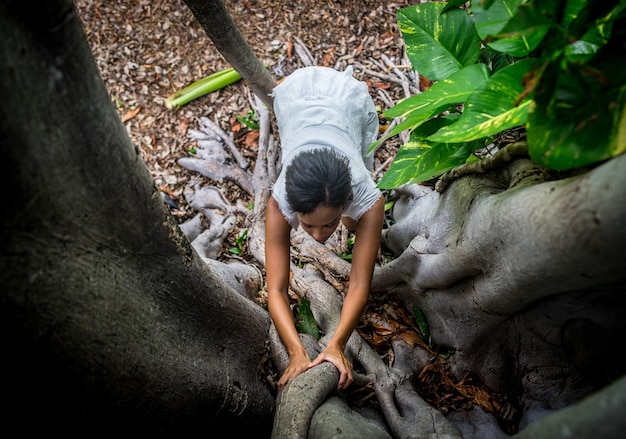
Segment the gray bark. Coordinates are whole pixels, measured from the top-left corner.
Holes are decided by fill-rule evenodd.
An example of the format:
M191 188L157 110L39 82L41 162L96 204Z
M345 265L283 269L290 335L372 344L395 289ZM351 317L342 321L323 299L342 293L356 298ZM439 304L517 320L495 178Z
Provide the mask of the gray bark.
M520 439L545 437L546 438L569 438L573 437L586 438L596 437L607 438L616 438L623 437L623 433L626 429L626 419L624 415L624 407L626 407L626 377L621 379L605 389L586 398L577 404L559 411L546 417L541 421L530 426L517 435Z
M614 200L624 200L624 157L618 158L586 174L564 180L551 178L550 173L524 158L523 147L517 145L502 152L494 159L453 171L439 183L440 193L416 186L401 189L393 214L395 222L384 234L384 242L398 257L375 272L373 291L392 292L409 306L418 306L426 313L434 343L456 350L449 364L457 377L471 372L481 377L489 389L509 399L502 409L507 411L505 431L512 432L540 420L546 414L575 403L587 394L602 388L610 371L593 365L595 355L609 356L626 332L619 317L624 312L622 264L626 240L624 231L625 207ZM428 362L428 356L395 343L396 364L389 368L355 333L348 343L349 356L365 370L366 376L356 379L373 386L387 423L375 424L396 437L501 437L506 435L491 416L480 410L450 415L448 420L422 400L408 384L409 377ZM336 434L332 429L320 429L314 419L341 419L347 431L364 437L369 425L333 397L327 398L334 376L330 370L324 378L312 378L311 370L295 379L279 398L273 434L294 437ZM308 242L295 234L293 246L300 259L316 265L318 272L293 267L292 289L300 296L309 298L317 322L325 333L330 335L337 323L341 305L341 279L346 280L350 268L327 248ZM252 227L251 250L259 262L264 262L260 207ZM270 174L264 166L278 167L278 157L259 155L262 172L255 172L255 184ZM286 352L272 331L272 351L279 368L285 367ZM256 191L254 202L262 207L268 196L267 191ZM298 409L300 400L307 400L307 410ZM310 416L314 407L324 414ZM235 177L244 189L246 179Z
M3 389L7 427L26 432L77 432L96 427L101 432L204 434L228 430L230 434L264 436L271 428L274 400L257 375L270 323L266 312L242 296L260 285L249 269L201 258L175 224L109 101L68 0L47 1L36 15L20 2L10 0L0 4L0 49L2 161L7 197L2 212L0 321L5 352ZM623 378L608 387L609 378L624 374L624 289L626 156L618 157L588 172L568 179L546 180L547 173L518 156L506 166L480 168L481 176L462 171L454 174L442 193L414 185L399 191L393 214L396 223L384 233L384 241L399 257L375 271L373 293L393 293L410 306L419 306L427 317L433 343L456 349L448 364L457 376L475 372L494 391L510 397L511 425L523 428L520 436L540 437L601 431L605 438L623 434ZM393 343L395 362L387 365L355 332L348 342L347 355L360 367L355 383L373 388L381 411L358 412L335 395L337 371L326 363L299 376L280 394L272 433L277 437L332 437L343 434L361 437L505 437L492 416L480 410L444 416L419 397L410 384L411 376L430 361L430 355L399 340ZM342 301L341 286L350 265L302 233L293 234L293 252L308 264L293 267L292 291L310 299L314 316L328 339L337 325ZM252 173L239 163L241 182L252 182L256 208L249 218L251 253L263 264L263 215L269 185L280 164L269 130L269 113L260 111L262 121L258 165ZM238 210L200 189L191 196L207 218L215 205L228 214ZM268 332L276 365L284 367L286 354L274 330ZM183 228L198 239L202 234L196 221ZM213 218L220 226L210 232L220 240L226 219ZM306 409L293 411L304 400ZM310 351L321 349L308 341Z
M123 431L136 434L167 433L181 435L225 431L247 435L270 428L274 398L256 376L270 322L265 311L237 293L205 266L169 214L147 170L121 124L95 66L70 0L55 0L37 5L37 13L25 2L7 1L0 3L0 96L1 159L6 197L3 204L0 267L0 319L2 327L4 416L6 428L24 433L69 433L96 430L101 434Z
M443 194L421 186L405 188L394 209L394 216L399 220L385 233L385 241L402 254L375 274L374 289L381 291L392 289L411 306L418 306L425 314L435 343L456 348L451 364L456 376L477 372L493 391L519 399L517 406L521 429L538 420L548 413L574 403L607 383L606 378L624 372L623 343L626 326L620 316L625 311L623 262L625 254L626 233L621 225L626 218L626 208L620 200L626 199L625 178L626 156L620 156L584 174L560 180L537 182L537 174L545 174L526 159L514 160L509 166L482 176L468 175L455 182ZM601 357L612 358L609 364L595 361Z

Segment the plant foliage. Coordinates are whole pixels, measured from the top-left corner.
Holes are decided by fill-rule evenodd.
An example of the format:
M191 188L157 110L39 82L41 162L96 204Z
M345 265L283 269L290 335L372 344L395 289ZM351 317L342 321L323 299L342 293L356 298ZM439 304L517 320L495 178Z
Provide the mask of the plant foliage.
M301 302L298 308L296 320L297 324L298 332L310 335L318 339L320 338L319 329L316 322L312 312L309 299L302 298Z
M393 188L402 184L426 181L475 158L473 153L490 144L498 134L515 127L525 127L529 152L535 162L550 169L563 170L581 167L608 159L626 151L626 0L473 0L468 3L456 0L448 2L430 2L399 9L397 18L413 68L433 82L432 86L420 94L407 98L382 114L388 118L402 118L401 122L384 138L372 145L372 149L388 138L409 129L411 138L399 149L396 159L379 184L380 188Z

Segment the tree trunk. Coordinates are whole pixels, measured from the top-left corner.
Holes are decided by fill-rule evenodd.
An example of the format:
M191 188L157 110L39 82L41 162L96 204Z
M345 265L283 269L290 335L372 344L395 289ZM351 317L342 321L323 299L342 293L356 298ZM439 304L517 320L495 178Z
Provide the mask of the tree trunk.
M1 104L0 111L4 200L2 212L1 301L2 343L4 347L3 387L5 427L22 432L79 432L172 433L180 435L229 429L234 434L250 435L270 429L274 399L256 375L270 324L267 313L218 279L202 262L165 208L163 200L119 119L97 71L71 1L55 0L36 5L12 0L0 3Z
M272 108L272 99L270 95L274 86L274 81L268 71L254 54L227 10L222 0L184 0L184 1L218 50L242 77L246 79L257 96L268 106Z
M6 427L29 433L83 433L90 428L101 434L217 434L269 437L275 401L257 374L268 336L277 368L284 368L286 355L266 312L244 297L246 270L199 256L173 220L117 116L96 69L70 0L53 0L38 6L37 15L16 0L0 3L1 147L5 197L2 213L0 318L5 356L3 375ZM431 345L392 339L390 356L386 361L355 332L348 341L347 352L356 365L355 385L373 390L379 410L352 408L334 393L338 372L327 362L295 378L279 396L273 430L274 436L331 438L342 430L363 437L504 437L522 427L521 437L552 437L559 432L586 434L601 426L604 438L623 435L623 380L608 382L624 373L624 289L626 156L621 156L576 177L558 180L523 158L466 172L458 171L443 193L415 185L396 191L392 225L384 233L384 242L398 257L375 271L371 294L399 298L409 307L420 307L429 325ZM303 267L294 265L291 288L301 297L308 297L317 322L328 340L337 324L350 264L303 233L293 233L293 252ZM459 380L473 373L496 395L503 396L491 414L479 408L442 414L418 395L413 380L428 367L445 364ZM280 162L269 132L269 114L261 113L259 156L254 172L238 168L233 179L255 193L255 213L250 225L250 252L263 265L263 209ZM212 197L211 190L193 193L198 210L217 205L228 215L237 210ZM446 363L437 354L450 347L455 352ZM307 340L307 349L320 350L317 340ZM193 163L208 172L210 163Z

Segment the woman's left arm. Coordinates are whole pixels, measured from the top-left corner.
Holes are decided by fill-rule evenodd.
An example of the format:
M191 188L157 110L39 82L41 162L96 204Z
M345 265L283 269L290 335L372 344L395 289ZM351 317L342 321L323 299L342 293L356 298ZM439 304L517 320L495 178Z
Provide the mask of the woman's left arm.
M355 237L355 242L352 253L352 263L348 291L344 300L339 324L325 350L311 363L310 368L324 361L328 361L334 364L340 372L338 388L345 388L353 381L352 372L352 366L345 356L344 349L351 334L359 322L362 313L367 303L374 267L380 246L381 235L384 213L384 198L381 196L369 211L364 213L356 224Z

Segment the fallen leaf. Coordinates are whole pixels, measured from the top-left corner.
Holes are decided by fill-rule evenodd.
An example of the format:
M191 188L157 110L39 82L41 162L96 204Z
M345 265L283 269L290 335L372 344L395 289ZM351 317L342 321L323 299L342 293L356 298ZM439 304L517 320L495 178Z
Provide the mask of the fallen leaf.
M122 122L124 123L133 118L140 112L141 108L141 106L137 106L135 109L129 110L122 116Z
M292 40L290 39L289 39L287 47L287 58L289 59L292 57L293 53L293 49L294 45Z
M182 136L185 136L187 132L189 123L189 120L187 116L185 116L179 125L179 131Z
M380 336L387 336L395 334L398 328L397 322L385 319L378 314L372 313L368 313L366 316L366 320L374 329L376 334Z
M418 334L418 333L412 330L405 330L400 333L398 338L402 339L404 341L411 346L419 346L425 350L433 355L437 355L437 351L430 347Z
M233 115L229 118L229 122L231 129L231 130L235 135L238 134L242 127L241 123L237 117L237 115Z
M174 195L173 191L166 186L164 185L160 185L159 188L159 190L166 193L172 197L174 197Z
M422 75L419 75L420 89L420 91L424 91L428 89L432 85L432 81L429 80L429 79Z
M328 53L324 56L323 64L322 65L326 67L329 67L332 63L334 55L332 51Z
M248 147L249 147L257 143L259 136L259 132L260 131L256 130L254 131L250 131L245 137L244 144Z
M389 89L390 87L391 86L387 83L378 81L379 82L373 82L372 84L375 88L380 89Z

